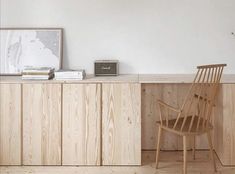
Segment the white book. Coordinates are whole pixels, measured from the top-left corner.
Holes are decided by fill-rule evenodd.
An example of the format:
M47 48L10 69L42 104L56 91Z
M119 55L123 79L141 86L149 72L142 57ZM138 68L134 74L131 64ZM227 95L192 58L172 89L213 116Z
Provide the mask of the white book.
M72 75L66 76L67 75L59 76L61 75L57 76L59 75L55 75L55 78L79 78L83 79L85 77L81 75L75 75L77 76Z
M83 70L60 70L58 71L57 71L54 73L59 75L60 74L70 74L74 75L81 74L85 74L85 71Z
M69 73L71 72L65 73L59 73L55 72L54 74L58 76L78 76L78 75L82 76L85 74L83 73L77 72L73 72Z
M84 77L84 75L82 74L55 74L56 77Z
M51 75L22 75L22 79L25 80L45 80L52 79L54 77L53 74Z
M22 77L22 80L49 80L51 78L47 77Z
M23 74L26 73L49 73L54 72L54 68L50 67L32 67L27 66L25 67L24 68L22 72Z
M83 78L53 78L56 80L83 80Z
M59 78L68 79L72 78L70 79L74 78L83 79L85 76L85 71L83 70L58 70L60 71L56 71L55 74L55 78L57 79Z

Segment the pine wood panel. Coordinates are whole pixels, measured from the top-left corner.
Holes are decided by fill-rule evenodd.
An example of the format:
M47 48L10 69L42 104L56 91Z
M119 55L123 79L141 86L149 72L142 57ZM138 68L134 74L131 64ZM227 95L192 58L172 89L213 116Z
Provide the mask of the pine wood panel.
M139 77L139 75L137 74L120 74L117 76L94 76L94 74L87 74L85 79L81 80L71 80L73 79L65 80L35 80L22 80L21 76L0 76L0 84L3 83L20 83L24 84L31 83L38 84L36 83L53 84L51 83L56 84L72 84L70 83L77 84L96 83L138 83Z
M170 105L177 107L180 107L182 104L186 94L191 84L177 84L142 84L142 95L141 93L142 99L141 113L142 121L142 148L147 150L152 149L156 149L158 131L156 123L159 119L159 108L157 104L158 99L164 101ZM161 146L161 150L182 150L183 148L182 137L164 131L162 137ZM208 149L207 137L205 135L201 136L196 136L196 149ZM192 140L188 140L187 146L189 150L191 148Z
M102 87L102 165L140 165L141 161L141 117L140 113L141 103L141 89L140 84L128 83L124 83L120 84L103 84Z
M186 83L190 84L193 82L195 75L196 74L139 74L139 83L143 83L144 84L149 83L149 84L153 83L158 84L179 84ZM234 84L235 82L235 74L223 74L221 81L221 83L226 84Z
M21 85L19 84L0 84L0 165L20 165L21 163Z
M217 154L223 165L235 165L235 84L223 84L221 87L218 98L217 108L216 106L215 111L215 125L214 130L215 128L214 139L214 144L215 150Z
M64 84L63 87L63 156L63 165L100 165L101 153L101 96L101 84Z
M23 165L61 165L61 84L24 84L23 87Z
M192 82L194 78L195 74L121 74L117 76L95 76L91 74L87 74L85 79L81 81L75 80L49 80L51 81L45 80L36 80L38 81L32 80L22 80L21 76L0 76L0 83L62 83L60 84L69 83L74 83L78 84L83 83L144 83L152 83L159 84L174 83L178 84L183 83L192 83ZM235 84L235 74L223 74L221 81L221 83Z

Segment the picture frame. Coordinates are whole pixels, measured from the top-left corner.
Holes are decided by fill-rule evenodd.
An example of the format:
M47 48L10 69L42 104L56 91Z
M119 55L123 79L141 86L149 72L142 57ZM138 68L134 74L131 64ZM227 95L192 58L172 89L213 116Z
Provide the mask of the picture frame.
M50 67L55 68L56 71L62 68L63 54L63 28L0 28L0 75L21 75L22 70L25 66L42 67Z

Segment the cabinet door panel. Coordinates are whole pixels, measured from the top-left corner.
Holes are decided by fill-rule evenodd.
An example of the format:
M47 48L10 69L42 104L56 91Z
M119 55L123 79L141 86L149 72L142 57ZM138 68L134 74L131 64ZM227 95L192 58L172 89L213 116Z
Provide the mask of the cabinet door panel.
M61 165L61 84L24 84L23 87L23 165Z
M0 84L0 165L20 165L21 163L21 85L19 84Z
M119 84L103 84L102 87L102 151L102 159L103 165L141 165L141 114L140 110L141 106L141 93L140 84L128 83L123 83Z
M63 156L63 165L100 165L100 152L101 116L101 84L64 84L63 87Z

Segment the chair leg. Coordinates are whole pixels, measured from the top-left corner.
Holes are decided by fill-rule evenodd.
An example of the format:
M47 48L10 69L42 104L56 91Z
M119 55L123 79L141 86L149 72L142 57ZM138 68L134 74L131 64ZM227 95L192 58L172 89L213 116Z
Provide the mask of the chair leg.
M214 152L213 148L211 134L209 130L207 133L207 136L210 149L211 159L214 167L214 171L217 172L216 164L214 156Z
M193 158L195 161L195 148L196 140L196 136L193 136L193 147L192 148Z
M161 126L159 126L158 131L158 136L157 140L158 138L157 143L156 156L156 169L158 169L159 159L160 148L160 144L161 138L162 130Z
M184 162L183 165L183 174L187 174L187 137L185 136L183 136L183 159L184 157L183 162Z

